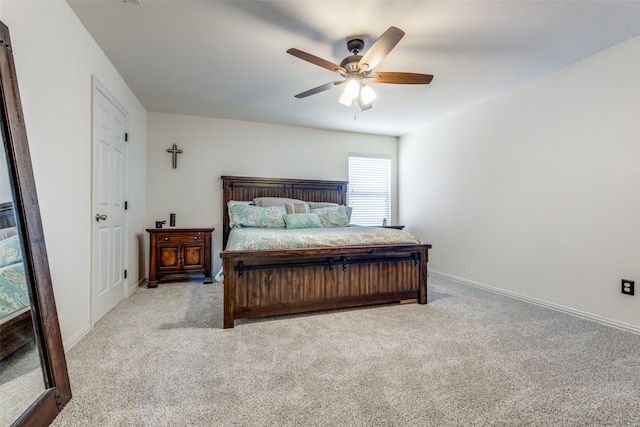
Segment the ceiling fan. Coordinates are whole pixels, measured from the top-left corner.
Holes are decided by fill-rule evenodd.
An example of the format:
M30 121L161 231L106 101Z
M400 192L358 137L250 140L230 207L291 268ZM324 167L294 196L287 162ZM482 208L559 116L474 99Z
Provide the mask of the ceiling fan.
M433 80L433 75L416 73L394 72L376 72L372 70L384 59L403 37L405 33L396 27L390 26L373 44L364 54L360 55L364 47L364 40L360 37L354 37L347 39L347 48L352 54L341 61L339 65L294 48L288 49L287 53L321 67L340 74L344 79L325 84L295 95L296 98L304 98L330 89L336 86L346 83L345 88L340 97L339 102L345 105L350 106L354 98L363 111L372 107L372 103L376 96L375 92L365 84L366 80L376 83L405 84L428 84Z

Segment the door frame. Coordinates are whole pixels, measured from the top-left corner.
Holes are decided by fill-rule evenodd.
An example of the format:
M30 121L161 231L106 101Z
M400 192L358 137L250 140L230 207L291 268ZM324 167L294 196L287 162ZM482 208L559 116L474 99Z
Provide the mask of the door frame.
M95 111L98 92L108 100L116 109L122 113L125 119L125 132L128 133L129 129L129 116L128 112L99 80L92 74L91 111L91 176L92 174L91 186L90 215L94 216L94 183L96 178L94 166L94 152L96 140L95 117ZM95 269L96 265L94 249L95 237L95 228L92 219L91 223L91 244L91 264L90 269L91 273L90 288L90 316L91 328L101 319L94 319L94 309L93 309L95 294ZM127 243L128 235L128 218L125 211L123 222L123 237L122 241L123 267L127 271L129 246ZM128 200L128 175L129 147L125 138L124 158L124 199ZM121 301L125 299L128 295L130 277L123 278L122 296Z

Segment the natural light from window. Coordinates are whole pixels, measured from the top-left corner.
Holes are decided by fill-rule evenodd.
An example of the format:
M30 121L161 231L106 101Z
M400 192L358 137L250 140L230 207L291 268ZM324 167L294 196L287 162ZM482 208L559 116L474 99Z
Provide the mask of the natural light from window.
M381 226L385 222L390 225L390 156L386 155L355 154L350 152L348 169L349 179L349 204L353 209L351 217L351 223L357 225Z

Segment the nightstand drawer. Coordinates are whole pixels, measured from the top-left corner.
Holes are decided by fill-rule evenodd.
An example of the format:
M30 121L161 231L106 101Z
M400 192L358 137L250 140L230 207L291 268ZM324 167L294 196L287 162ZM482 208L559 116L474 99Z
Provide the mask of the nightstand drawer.
M185 243L200 242L204 242L205 238L205 233L199 232L184 232L179 234L173 233L158 233L157 238L158 243Z

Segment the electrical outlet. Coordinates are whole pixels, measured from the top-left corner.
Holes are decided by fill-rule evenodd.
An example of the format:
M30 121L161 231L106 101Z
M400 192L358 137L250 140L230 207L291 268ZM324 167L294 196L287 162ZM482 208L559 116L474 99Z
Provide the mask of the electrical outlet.
M624 294L630 295L634 295L634 281L630 280L622 279L621 284L621 292Z

